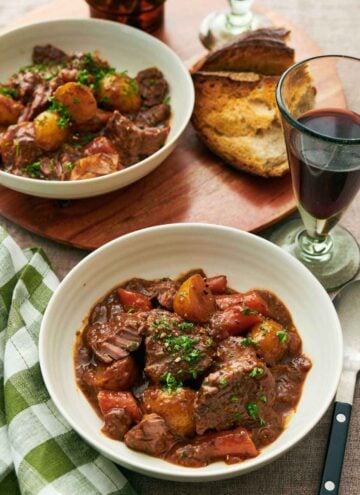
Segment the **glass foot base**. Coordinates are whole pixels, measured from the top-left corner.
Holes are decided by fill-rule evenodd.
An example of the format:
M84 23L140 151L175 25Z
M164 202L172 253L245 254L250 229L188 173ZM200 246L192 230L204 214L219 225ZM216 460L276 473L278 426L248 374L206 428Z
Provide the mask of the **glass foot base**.
M271 26L272 22L266 17L256 13L251 13L247 19L245 19L243 24L236 25L229 24L228 17L229 11L219 11L210 13L202 22L200 28L199 36L202 43L206 48L210 50L214 49L242 33L246 31Z
M309 256L300 248L301 234L304 230L304 226L301 220L295 220L285 224L278 229L271 235L270 240L284 249L301 261L315 276L328 291L339 288L350 280L357 274L360 264L360 255L359 246L353 236L346 230L338 225L334 227L329 235L332 242L331 248L326 254L319 253L318 256Z

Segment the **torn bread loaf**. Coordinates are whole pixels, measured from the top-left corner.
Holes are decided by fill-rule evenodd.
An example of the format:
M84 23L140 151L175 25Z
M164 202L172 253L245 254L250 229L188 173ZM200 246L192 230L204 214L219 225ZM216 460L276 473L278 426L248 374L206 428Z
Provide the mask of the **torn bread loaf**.
M201 140L207 145L209 149L233 166L247 172L265 177L276 177L284 175L288 170L288 166L280 119L275 100L275 89L281 73L294 62L294 52L284 43L289 31L278 28L260 30L242 35L234 41L213 52L196 64L192 75L195 87L196 98L192 122ZM311 83L311 78L305 69L297 77L297 84L292 95L291 107L296 108L301 107L301 113L310 109L313 105L315 91ZM278 57L280 49L283 55L280 61ZM257 56L254 56L254 46L256 46Z

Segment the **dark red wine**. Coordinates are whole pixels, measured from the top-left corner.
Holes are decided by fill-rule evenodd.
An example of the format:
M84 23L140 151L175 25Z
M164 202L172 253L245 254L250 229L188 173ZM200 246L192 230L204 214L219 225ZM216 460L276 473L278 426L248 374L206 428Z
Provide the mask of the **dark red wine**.
M360 115L349 111L332 108L312 110L300 117L299 122L325 137L312 137L292 128L288 137L288 153L294 190L301 207L317 219L327 219L340 214L350 203L360 187L360 144L340 144L326 140L326 136L344 139L360 139Z

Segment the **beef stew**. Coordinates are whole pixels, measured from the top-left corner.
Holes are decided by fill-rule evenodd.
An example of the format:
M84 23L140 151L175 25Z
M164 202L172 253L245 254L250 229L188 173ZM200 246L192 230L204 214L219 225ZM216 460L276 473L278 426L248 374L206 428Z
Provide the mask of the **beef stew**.
M97 53L77 53L70 55L51 45L33 47L32 64L19 70L5 83L0 85L0 169L18 176L47 180L78 180L98 177L119 171L136 163L158 151L165 143L170 131L171 110L168 84L160 70L154 67L142 70L133 78L125 71L119 72Z
M92 308L83 330L79 331L74 353L76 382L104 422L103 432L115 440L123 440L128 447L183 466L200 467L219 460L229 463L239 462L258 455L261 449L275 440L286 427L287 419L296 409L311 362L302 352L302 343L288 310L276 295L264 289L253 289L241 294L229 288L225 275L208 278L202 270L193 270L175 280L165 278L153 281L134 278L113 289Z

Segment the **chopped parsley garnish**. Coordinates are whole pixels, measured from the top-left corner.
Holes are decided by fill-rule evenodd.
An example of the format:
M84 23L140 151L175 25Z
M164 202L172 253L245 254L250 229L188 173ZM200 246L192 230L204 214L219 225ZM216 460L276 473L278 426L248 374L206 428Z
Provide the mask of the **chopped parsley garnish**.
M246 407L247 412L251 418L257 421L259 421L260 426L265 426L266 424L265 420L261 417L259 415L259 407L256 403L252 402L248 402L245 407Z
M255 377L253 378L260 376L264 374L264 369L260 367L254 367L250 373L249 374L250 377Z
M253 402L248 402L245 407L246 407L247 412L252 419L257 420L258 420L259 410L259 408L257 404Z
M182 450L181 454L181 458L184 459L188 457L188 456L185 450Z
M267 398L265 394L261 394L259 398L261 402L265 403L267 402Z
M130 314L135 312L135 308L133 307L131 307L127 310L128 311L126 312Z
M54 96L52 96L47 99L49 100L51 104L49 108L49 111L53 111L59 113L60 117L57 121L58 125L62 128L64 128L68 125L72 118L70 113L67 107L61 103L56 100Z
M214 342L212 338L208 338L205 342L206 347L210 347L212 346Z
M72 171L73 167L74 169L75 163L76 162L69 162L65 164L64 167L65 168L67 169L65 170Z
M237 402L239 401L239 397L237 395L234 395L230 396L230 401L233 402Z
M162 327L168 329L170 329L170 326L168 321L166 320L157 320L152 323L152 328L154 329L158 329Z
M168 96L165 96L162 102L162 103L166 104L170 104L171 99L170 95L166 95Z
M37 161L29 165L22 167L22 169L21 170L28 174L30 176L34 178L40 178L41 174L40 168L41 162L39 161Z
M265 335L268 333L268 329L263 326L260 326L260 330L264 336Z
M241 413L239 412L235 412L235 413L234 415L236 420L241 421L242 419Z
M190 330L194 327L194 324L189 322L185 322L185 321L178 324L178 327L181 331Z
M276 332L276 336L277 336L281 344L285 344L288 340L289 338L287 333L284 330L280 330Z
M257 342L255 342L251 337L247 337L241 342L241 346L242 345L246 347L250 346L251 345L257 346L258 345Z
M183 384L182 382L177 380L170 372L168 372L163 374L160 378L161 382L164 383L164 388L168 393L172 393L175 389L182 388Z
M246 316L251 315L258 315L259 313L258 311L253 309L248 308L244 308L246 309L242 310L242 314Z
M108 67L102 63L97 61L90 52L84 55L82 62L83 64L81 68L78 73L77 82L89 86L93 90L97 90L103 77L109 74L113 74L116 72L115 68Z
M17 91L15 89L11 88L0 87L0 94L13 98L16 98L17 94Z
M220 386L223 387L227 386L228 384L228 380L225 378L221 378L219 381Z

